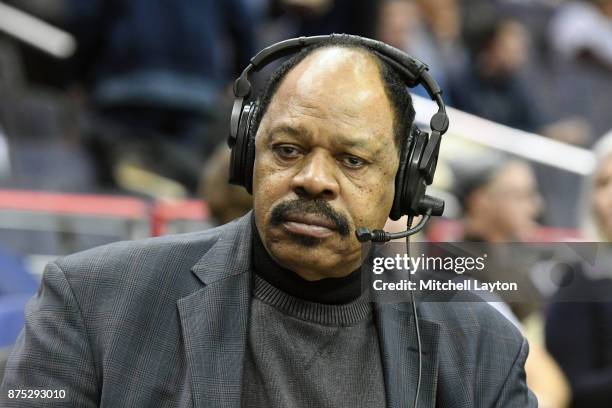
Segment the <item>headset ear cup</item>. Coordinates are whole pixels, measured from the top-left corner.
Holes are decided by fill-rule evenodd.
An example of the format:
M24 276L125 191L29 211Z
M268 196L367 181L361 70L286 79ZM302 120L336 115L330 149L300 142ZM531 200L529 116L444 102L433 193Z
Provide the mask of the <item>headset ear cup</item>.
M396 220L405 215L409 215L414 216L418 214L418 205L426 190L426 183L419 170L419 165L427 144L428 138L428 134L420 131L417 127L413 125L409 139L408 138L409 147L402 152L402 160L396 176L396 190L394 200L394 204L390 216L391 219Z
M408 138L404 138L400 147L400 152L398 169L396 174L395 183L395 191L393 205L389 217L393 220L398 220L402 215L402 198L404 195L404 189L406 188L407 178L407 170L411 149L413 145L416 126L412 125Z
M255 142L257 130L255 126L255 120L259 107L259 100L256 100L252 105L248 115L247 134L247 138L246 155L244 163L245 186L248 192L252 195L253 183L253 177L255 158Z
M402 215L406 214L414 216L419 214L419 204L425 193L427 184L425 179L419 169L419 165L424 154L428 141L428 134L415 127L414 144L408 162L407 169L407 178L405 181L405 187L403 191L402 201L401 205Z
M246 164L249 140L248 128L251 117L251 113L253 109L254 103L250 102L244 106L240 114L237 126L237 130L234 145L233 145L230 157L230 175L229 179L230 183L243 186L249 190L247 183L248 173L244 170L248 167L244 165Z

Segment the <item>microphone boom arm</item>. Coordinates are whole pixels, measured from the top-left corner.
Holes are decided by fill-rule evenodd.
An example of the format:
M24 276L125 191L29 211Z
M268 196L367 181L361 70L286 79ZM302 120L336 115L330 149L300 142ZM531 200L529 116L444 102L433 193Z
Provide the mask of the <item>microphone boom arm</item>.
M363 243L368 241L377 242L387 242L391 240L404 238L417 233L423 229L429 220L431 215L431 211L427 211L423 216L419 223L414 227L402 232L394 233L390 233L383 230L375 230L371 231L367 228L363 227L358 228L355 232L358 240Z

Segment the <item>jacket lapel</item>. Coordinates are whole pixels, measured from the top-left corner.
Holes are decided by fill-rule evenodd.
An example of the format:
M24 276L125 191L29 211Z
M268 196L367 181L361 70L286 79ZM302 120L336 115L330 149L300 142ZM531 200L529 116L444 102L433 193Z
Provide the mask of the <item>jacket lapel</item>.
M418 378L418 346L411 307L411 303L397 304L378 304L376 306L376 320L382 357L388 408L395 408L413 407ZM438 324L419 318L419 325L422 348L422 376L419 394L418 406L422 408L435 408L438 371L438 348L439 328Z
M250 298L251 216L248 215L227 226L215 244L198 262L191 270L206 286L194 293L178 301L178 305L187 362L191 382L194 407L208 408L229 407L240 408L243 365L247 339Z

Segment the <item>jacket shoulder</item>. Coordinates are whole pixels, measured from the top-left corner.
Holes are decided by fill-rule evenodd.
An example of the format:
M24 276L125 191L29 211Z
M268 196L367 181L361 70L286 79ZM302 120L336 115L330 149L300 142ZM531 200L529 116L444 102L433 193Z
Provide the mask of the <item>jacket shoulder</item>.
M499 309L491 305L489 301L483 299L476 295L471 296L467 295L460 301L447 301L425 302L421 303L422 317L434 322L438 324L442 331L469 331L473 333L479 333L507 339L513 341L517 347L521 346L523 339L523 335L514 323L507 317L502 314Z
M191 273L191 267L212 248L219 239L233 224L227 224L213 229L191 233L171 235L140 240L116 242L57 259L54 263L59 267L76 295L108 295L126 290L137 291L142 288L156 288L163 291L165 286L185 286L186 292L195 286L196 279Z
M429 303L422 308L421 317L438 323L439 333L438 354L440 371L438 400L441 406L502 406L499 401L505 401L505 392L509 392L525 403L502 405L506 406L534 406L526 402L531 396L525 384L524 366L528 353L528 343L516 326L487 302L479 301L468 302ZM457 379L461 379L463 387L456 387Z

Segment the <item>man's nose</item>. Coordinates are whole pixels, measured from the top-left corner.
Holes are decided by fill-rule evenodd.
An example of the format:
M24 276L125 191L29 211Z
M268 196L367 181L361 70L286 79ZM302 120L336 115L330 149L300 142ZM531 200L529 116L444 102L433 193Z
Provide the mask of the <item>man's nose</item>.
M312 198L321 198L329 200L336 198L339 193L339 186L335 177L336 167L336 160L324 152L312 150L305 159L303 166L297 174L292 178L292 188L295 193L300 196L308 196Z

